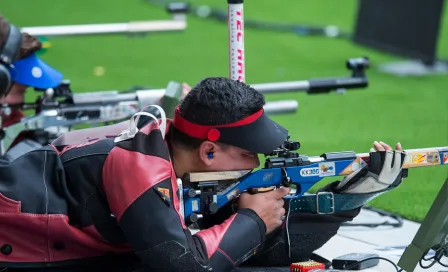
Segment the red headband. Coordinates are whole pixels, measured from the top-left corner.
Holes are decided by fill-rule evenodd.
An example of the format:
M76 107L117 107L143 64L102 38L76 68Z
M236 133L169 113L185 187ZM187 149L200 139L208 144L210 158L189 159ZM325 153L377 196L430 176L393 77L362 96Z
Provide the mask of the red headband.
M222 128L242 126L252 123L258 119L264 112L263 108L251 115L241 120L234 123L214 126L200 125L192 123L186 120L180 115L180 111L179 107L176 107L175 112L173 123L174 127L180 131L192 137L200 139L206 139L213 142L217 141L220 137L220 132L217 128Z

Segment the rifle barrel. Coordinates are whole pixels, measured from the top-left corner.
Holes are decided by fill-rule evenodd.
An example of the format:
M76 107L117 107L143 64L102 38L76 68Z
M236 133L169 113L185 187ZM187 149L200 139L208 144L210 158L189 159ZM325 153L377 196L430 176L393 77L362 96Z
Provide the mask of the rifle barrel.
M279 101L267 102L264 107L265 112L270 115L277 114L293 113L297 112L299 104L296 100L282 100L284 101Z
M138 101L141 108L148 105L155 104L160 104L160 99L164 96L166 89L155 89L151 90L139 90L133 93L119 93L116 91L110 91L86 93L77 93L73 95L74 104L79 106L86 105L98 105L98 103L105 104L111 104L119 102L123 102ZM264 108L267 114L295 113L298 108L298 102L294 100L282 100L284 101L267 102Z
M37 36L65 36L84 35L107 34L137 33L156 32L177 31L186 29L187 25L186 20L155 20L153 21L141 21L121 23L97 24L70 25L50 26L45 26L27 27L21 28L21 32L25 32Z
M145 105L154 104L158 104L165 93L165 89L155 89L151 90L141 90L131 93L118 93L118 91L107 91L84 93L74 93L73 98L74 104L78 105L85 104L96 104L100 103L105 104L109 104L121 102L139 101L143 99Z
M310 82L305 80L303 81L299 81L281 82L267 83L251 84L250 86L258 91L258 92L263 93L269 93L286 92L301 91L305 91L309 89L310 87Z
M296 81L284 82L270 83L252 84L251 86L259 92L262 93L291 92L305 91L310 94L325 93L329 92L333 90L342 89L352 89L363 88L367 87L368 83L367 79L364 77L343 77L339 78L330 78L314 79L302 81Z

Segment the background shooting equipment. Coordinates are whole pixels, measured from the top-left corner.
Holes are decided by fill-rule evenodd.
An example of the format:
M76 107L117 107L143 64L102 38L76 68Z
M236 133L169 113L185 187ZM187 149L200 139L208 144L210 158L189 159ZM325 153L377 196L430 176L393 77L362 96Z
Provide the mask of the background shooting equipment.
M370 153L364 153L357 154L352 151L330 152L317 156L310 157L297 153L301 143L287 139L283 145L266 156L264 168L252 172L251 170L191 173L185 175L180 186L182 192L181 196L185 221L188 225L199 222L205 216L213 214L233 200L240 194L246 191L256 193L281 187L295 187L295 193L284 198L291 199L290 206L291 212L310 212L320 214L329 214L334 212L358 208L380 193L349 195L352 199L348 205L346 194L339 195L328 192L322 192L315 194L305 194L309 189L325 177L345 176L370 163ZM408 155L402 169L442 165L448 166L444 161L448 154L448 146L405 150Z
M305 91L309 94L327 93L333 90L348 89L367 88L368 82L364 71L369 67L369 59L365 57L349 59L346 63L346 67L352 71L351 77L341 78L334 78L314 79L307 81L297 81L276 83L254 84L250 86L262 93L284 92L299 91ZM243 0L227 0L228 6L228 46L230 79L246 82L245 69L245 31L244 8Z
M65 80L57 88L43 89L35 89L43 94L38 97L35 103L11 104L4 104L1 108L4 114L8 115L14 107L24 110L34 110L34 115L24 118L19 122L4 128L0 129L1 155L5 154L20 134L25 132L26 138L30 138L42 146L48 144L64 133L71 131L78 125L93 125L108 124L127 120L134 114L146 106L152 104L161 105L168 117L172 117L175 108L180 102L182 91L182 84L173 81L169 82L166 89L159 89L137 90L133 92L121 93L117 91L106 91L83 93L73 93L70 87L70 81ZM267 114L276 114L297 111L298 105L297 101L277 101L266 103L265 110ZM139 128L149 120L143 116L139 121ZM149 109L155 116L159 116L157 110ZM22 151L10 156L17 157Z
M301 81L281 82L275 83L253 84L251 86L261 93L269 93L290 92L305 91L309 94L320 94L343 89L359 89L368 87L368 80L364 71L369 68L370 64L368 57L360 57L358 58L353 58L346 61L346 68L351 71L351 76L347 77L331 78L320 78Z
M180 100L181 90L181 83L170 82L167 87L167 91L153 90L140 90L133 93L123 93L121 94L117 91L108 91L76 94L71 91L69 81L64 81L58 87L43 90L37 89L42 95L38 97L35 103L25 103L17 105L3 105L2 109L4 113L10 112L12 107L18 107L24 110L35 110L35 115L23 118L20 122L1 129L2 143L2 156L7 151L13 142L21 133L26 132L28 137L42 145L46 145L64 133L73 129L73 126L80 125L96 125L104 123L123 121L128 119L146 105L156 104L158 105L163 104L162 99L166 97L165 101L172 101L169 104L165 102L165 107L173 107L164 109L168 112L174 111L174 106L178 104Z
M90 125L107 124L125 120L146 105L154 104L161 105L169 117L173 113L174 105L179 103L182 92L182 87L180 83L170 82L166 89L146 89L123 93L116 90L84 93L73 93L70 88L70 81L64 81L58 87L44 90L36 89L43 94L38 97L35 103L27 103L15 105L7 104L2 105L2 111L7 114L14 107L18 107L24 110L35 110L34 116L24 118L20 122L4 128L0 132L2 143L2 156L6 152L18 135L24 131L32 131L30 138L36 138L38 143L45 145L62 134L73 129L74 125ZM352 77L314 79L299 81L254 84L250 85L262 93L306 90L309 93L321 94L342 88L364 88L369 84L364 69L368 67L368 60L364 58L355 58L347 61L347 67L352 70ZM298 109L298 102L294 100L284 100L280 101L267 102L264 107L266 113L270 115L276 114L295 113ZM142 118L138 121L140 126L144 124L146 118ZM152 114L158 115L156 111Z
M442 266L447 267L446 259L448 256L448 177L444 183L429 210L425 218L420 226L411 243L407 246L398 263L398 266L404 269L404 271L414 271L418 263L424 269L428 269L438 263ZM429 257L430 251L434 251L434 255Z
M352 38L352 34L334 25L322 25L300 24L277 22L264 21L255 19L245 19L245 26L248 28L263 30L267 31L290 33L301 36L316 36L332 38L348 39ZM189 14L204 19L209 19L227 24L228 18L227 10L215 8L211 6L200 4L202 5L190 5ZM145 0L150 4L159 6L163 6L176 0Z
M25 27L21 28L21 31L36 36L44 36L48 37L63 36L97 35L102 34L133 34L155 32L182 31L187 28L186 15L188 11L188 5L185 3L171 3L166 6L167 11L173 15L172 20L161 20L141 21L122 23L98 24L70 25Z

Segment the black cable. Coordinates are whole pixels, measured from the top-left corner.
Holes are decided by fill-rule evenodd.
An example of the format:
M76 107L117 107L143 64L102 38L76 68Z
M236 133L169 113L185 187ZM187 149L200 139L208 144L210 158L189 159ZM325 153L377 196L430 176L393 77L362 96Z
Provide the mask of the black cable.
M430 268L436 264L438 263L439 264L444 267L448 267L448 264L445 264L441 262L441 258L445 255L443 254L437 254L437 252L434 256L427 258L425 258L425 257L429 251L429 249L425 254L420 260L419 263L421 268L426 269ZM342 267L345 270L349 270L354 267L366 261L371 260L383 260L388 262L392 264L396 270L398 272L402 272L403 270L398 267L394 262L386 258L382 257L371 257L355 263L351 265ZM426 266L421 262L425 261L432 261L433 262Z
M448 267L448 265L441 262L442 257L446 255L446 251L447 252L445 248L439 248L441 249L437 249L435 253L432 257L426 258L426 256L429 252L429 250L428 249L422 258L419 262L420 267L424 269L426 269L430 268L436 264L438 264L444 267ZM433 261L428 265L423 265L423 261Z
M371 257L355 263L346 267L344 265L343 269L345 270L349 270L354 267L355 267L360 264L366 261L371 260L383 260L388 262L392 264L396 270L398 272L402 271L404 269L399 269L397 265L392 261L386 258L382 257Z
M434 260L429 265L425 266L423 264L423 260L424 262L423 257L419 262L420 267L424 269L426 269L430 268L435 264L436 264L438 260L434 258Z
M428 256L431 249L428 249L424 254L422 258L422 260L426 261L430 261L436 258L437 258L437 251L434 255L430 257L425 257Z
M245 28L251 28L279 32L288 32L303 36L322 36L336 38L350 39L353 36L349 33L341 30L338 27L329 25L327 26L303 25L274 22L269 22L247 19L245 17L244 24ZM228 16L227 11L221 10L205 5L196 6L189 4L189 8L188 13L201 18L213 19L227 24ZM149 3L165 7L168 3L179 2L179 0L145 0Z
M446 245L443 246L437 250L435 255L434 256L438 264L444 267L448 267L448 264L445 264L441 262L441 259L445 256L446 256L448 252L448 248L447 250Z
M430 261L434 259L434 256L427 258L423 257L422 260L425 261Z
M369 206L367 206L362 208L377 213L382 216L387 217L389 217L395 220L397 222L382 221L384 222L378 223L349 223L347 222L342 224L342 226L350 226L352 227L357 226L361 226L365 227L374 228L381 226L390 226L396 228L402 227L403 223L403 219L399 215L395 214Z

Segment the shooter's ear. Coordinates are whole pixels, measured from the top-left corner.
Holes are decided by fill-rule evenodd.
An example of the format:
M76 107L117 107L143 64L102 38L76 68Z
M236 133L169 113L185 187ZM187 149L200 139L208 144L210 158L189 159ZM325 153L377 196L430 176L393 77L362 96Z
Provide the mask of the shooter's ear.
M198 149L199 153L199 157L201 162L206 166L209 167L214 163L214 154L218 149L217 144L210 141L205 141L203 142L202 142Z

